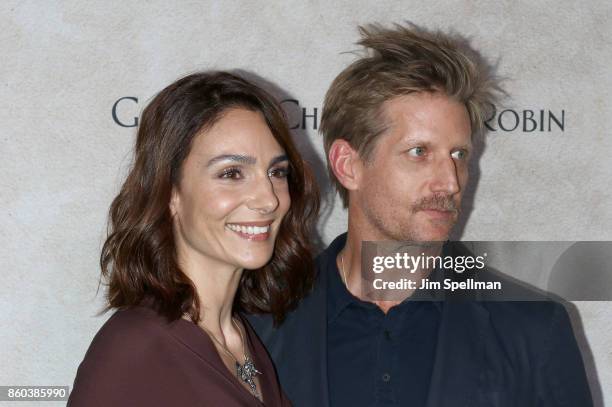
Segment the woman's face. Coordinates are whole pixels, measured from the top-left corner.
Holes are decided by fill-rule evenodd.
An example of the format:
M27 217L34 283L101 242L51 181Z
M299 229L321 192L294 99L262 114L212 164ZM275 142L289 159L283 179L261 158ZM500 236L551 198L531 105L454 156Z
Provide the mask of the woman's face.
M270 260L281 222L290 205L287 174L289 165L287 156L272 134L261 113L239 108L227 109L214 126L194 137L191 149L182 166L182 172L178 187L173 188L170 207L173 218L179 261L185 266L207 264L252 269L262 267Z

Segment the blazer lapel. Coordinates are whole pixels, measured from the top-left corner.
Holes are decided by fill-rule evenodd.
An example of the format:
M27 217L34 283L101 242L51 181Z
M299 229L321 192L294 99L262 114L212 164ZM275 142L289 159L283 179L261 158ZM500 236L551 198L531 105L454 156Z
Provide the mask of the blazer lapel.
M312 293L302 301L300 307L289 315L278 331L270 331L271 336L268 340L269 350L277 363L277 370L286 393L296 406L316 406L329 407L329 398L327 368L327 320L326 315L327 307L326 296L327 292L324 271L319 274L317 283Z
M480 373L485 369L483 343L486 331L489 326L489 312L476 301L449 301L444 304L442 320L438 335L438 343L430 387L427 407L465 407L472 406L472 401L478 389Z
M277 372L284 391L296 407L305 406L315 406L330 407L327 368L327 274L329 265L319 257L317 267L318 272L313 290L300 304L297 309L289 313L285 321L277 328L273 328L271 315L249 315L248 319L267 349L275 363Z
M300 350L310 349L311 352L306 353L305 357L309 359L312 369L306 371L308 374L299 378L303 383L304 396L308 398L316 397L317 394L321 398L313 399L311 405L330 407L327 368L327 278L326 274L329 270L321 269L319 274L316 288L307 300L313 302L302 308L308 311L308 315L302 316L302 321L307 320L303 334L304 347Z

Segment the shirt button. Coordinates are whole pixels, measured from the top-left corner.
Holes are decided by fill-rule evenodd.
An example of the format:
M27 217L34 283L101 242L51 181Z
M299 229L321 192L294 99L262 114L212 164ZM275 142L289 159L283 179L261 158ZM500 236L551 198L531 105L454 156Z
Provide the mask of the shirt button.
M382 376L382 380L385 382L389 382L391 379L391 375L387 373L384 373Z

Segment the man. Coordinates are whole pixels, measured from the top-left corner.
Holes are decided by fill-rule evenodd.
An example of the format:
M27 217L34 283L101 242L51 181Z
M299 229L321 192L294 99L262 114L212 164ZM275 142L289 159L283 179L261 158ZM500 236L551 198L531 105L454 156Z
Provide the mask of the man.
M460 49L453 38L441 33L430 33L411 26L361 28L361 43L370 53L350 65L335 79L326 95L321 127L330 176L348 212L348 232L338 237L317 259L318 274L315 289L279 327L273 327L269 318L253 317L252 321L275 361L282 386L296 406L416 406L439 407L496 406L588 406L592 403L582 361L564 308L554 302L410 301L411 291L396 301L373 301L363 295L361 261L362 241L445 241L457 220L468 177L468 162L473 150L473 139L481 134L486 107L492 103L495 87L478 59Z

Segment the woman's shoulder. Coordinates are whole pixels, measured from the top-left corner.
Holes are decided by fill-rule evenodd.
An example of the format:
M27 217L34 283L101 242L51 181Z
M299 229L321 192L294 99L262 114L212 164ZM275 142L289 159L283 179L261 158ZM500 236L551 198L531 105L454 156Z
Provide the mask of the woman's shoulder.
M145 378L162 374L164 367L164 354L173 341L167 331L167 321L153 310L145 307L135 307L116 311L99 330L92 341L78 369L70 399L72 405L91 405L94 399L102 405L120 392L122 388L135 390L129 393L137 394L140 387L144 392Z
M150 333L156 332L160 333L164 331L164 326L168 323L167 319L158 313L153 308L146 306L136 306L128 308L116 310L113 314L100 329L98 333L103 335L107 334L111 334L116 331L122 331L127 334L137 335L143 331Z
M92 341L87 356L93 356L100 351L104 352L104 357L107 358L113 354L118 353L125 353L133 357L147 350L147 345L162 341L168 338L168 322L151 308L140 306L126 309L117 310L105 323L100 329Z

